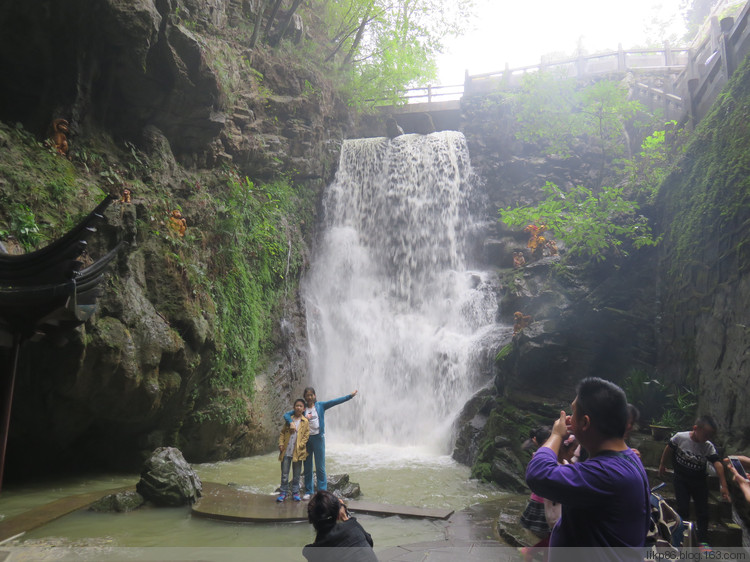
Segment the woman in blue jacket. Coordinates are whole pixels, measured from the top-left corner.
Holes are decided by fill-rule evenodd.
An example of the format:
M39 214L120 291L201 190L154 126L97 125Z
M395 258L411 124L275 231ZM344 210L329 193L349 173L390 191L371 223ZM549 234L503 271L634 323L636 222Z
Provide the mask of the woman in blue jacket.
M327 482L325 468L325 440L324 436L325 426L325 410L352 399L359 391L355 390L350 394L328 401L317 402L315 389L311 387L306 387L303 396L306 403L305 415L309 423L309 438L307 442L307 449L308 455L304 461L305 492L302 499L308 501L313 493L313 457L314 459L318 490L327 490ZM293 410L284 413L284 419L290 424Z

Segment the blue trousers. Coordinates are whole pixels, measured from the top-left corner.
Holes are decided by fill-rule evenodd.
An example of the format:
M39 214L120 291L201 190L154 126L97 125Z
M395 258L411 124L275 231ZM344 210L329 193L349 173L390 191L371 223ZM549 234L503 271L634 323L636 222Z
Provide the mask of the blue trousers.
M304 461L304 470L305 494L314 494L313 481L313 458L315 465L315 471L317 479L317 490L327 490L327 482L325 468L325 444L324 435L319 434L317 435L310 435L307 444L307 457Z
M300 474L302 466L302 461L293 462L291 456L284 456L281 462L281 477L280 492L285 495L289 493L289 476L290 466L292 469L292 494L298 494L300 487Z

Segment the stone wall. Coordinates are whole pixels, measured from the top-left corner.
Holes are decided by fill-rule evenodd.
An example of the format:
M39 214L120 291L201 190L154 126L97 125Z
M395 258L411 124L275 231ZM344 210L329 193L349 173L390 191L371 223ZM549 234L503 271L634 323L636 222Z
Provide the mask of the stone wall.
M747 320L750 307L750 185L748 181L748 163L750 159L750 131L747 118L750 113L750 61L745 60L706 118L695 132L682 161L662 186L659 197L660 223L664 236L660 252L659 275L660 310L659 323L659 370L667 379L693 387L700 398L698 410L715 415L720 425L720 441L729 442L729 449L746 448L750 442L750 411L747 407L750 396L750 325Z

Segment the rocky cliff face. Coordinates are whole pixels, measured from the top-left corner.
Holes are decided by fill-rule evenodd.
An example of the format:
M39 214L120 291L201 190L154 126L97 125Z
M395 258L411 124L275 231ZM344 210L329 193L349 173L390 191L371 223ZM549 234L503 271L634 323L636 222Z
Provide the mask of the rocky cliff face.
M746 60L709 116L694 133L682 160L661 187L656 204L647 210L655 220L657 232L665 237L657 250L642 250L597 266L575 267L550 257L513 271L513 252L524 249L527 236L507 231L491 221L496 208L539 201L539 188L547 179L559 185L584 184L594 179L596 153L565 160L539 157L535 147L513 140L513 109L498 93L494 99L464 100L465 129L474 167L486 183L488 226L477 245L479 259L499 267L504 286L499 318L511 325L514 310L533 317L533 322L516 335L497 343L494 388L477 395L465 408L459 423L454 458L473 466L473 473L514 490L523 484L513 476L529 457L519 448L529 429L552 422L561 408L567 410L577 382L585 376L601 376L627 386L633 372L644 372L674 388L690 388L699 398L697 413L711 412L720 423L719 444L729 451L745 451L750 440L746 403L748 340L750 333L745 324L748 306L748 191L746 167L749 135L744 123L748 107L748 69Z
M509 230L495 220L498 208L538 202L542 196L541 187L549 180L560 186L589 185L598 180L602 155L580 143L577 157L562 159L541 156L539 147L514 140L515 114L501 94L463 100L466 135L474 168L485 183L487 227L476 244L477 259L500 270L502 297L498 318L511 327L515 311L530 317L530 326L496 344L494 388L479 395L467 405L459 422L454 458L473 466L473 475L493 480L512 490L524 487L522 475L530 454L520 448L531 429L552 423L562 409L569 410L577 382L587 376L598 376L622 383L633 370L652 370L656 360L655 304L656 300L656 252L642 251L611 258L601 264L575 265L575 261L562 262L559 256L549 256L514 270L512 253L526 250L528 234Z
M690 385L698 390L700 411L713 413L720 425L720 440L730 443L729 450L746 449L750 441L750 411L747 407L750 342L748 315L750 304L750 233L747 228L750 217L750 185L747 172L750 159L750 131L747 124L747 116L750 109L750 65L746 59L695 133L680 165L666 180L660 192L661 225L665 235L660 254L659 370L671 380Z
M352 122L345 102L328 79L290 45L273 50L261 44L251 52L245 47L261 2L234 0L77 0L63 3L43 0L31 3L6 2L0 8L0 66L4 77L0 97L0 121L24 127L2 126L0 142L15 152L1 164L2 223L11 224L13 209L31 199L15 163L40 150L28 138L45 139L51 119L64 118L70 122L70 153L62 161L69 194L55 192L40 171L25 170L42 189L32 205L39 222L62 223L61 217L89 209L104 196L96 187L119 194L126 187L132 190L132 202L109 208L106 225L93 237L90 253L96 257L122 239L128 243L112 270L97 315L62 349L45 342L25 345L20 361L8 455L8 474L15 475L77 467L136 468L155 447L177 445L191 463L266 452L275 446L279 416L306 381L306 343L304 309L296 294L297 281L304 269L315 222L315 197L335 168L339 142ZM300 210L279 211L268 188L258 189L259 185L291 185L287 196ZM180 208L189 226L183 239L168 229L168 213ZM254 229L257 222L236 222L249 213L268 222L263 232L242 237L232 229ZM252 244L263 234L273 246L272 255L261 256Z

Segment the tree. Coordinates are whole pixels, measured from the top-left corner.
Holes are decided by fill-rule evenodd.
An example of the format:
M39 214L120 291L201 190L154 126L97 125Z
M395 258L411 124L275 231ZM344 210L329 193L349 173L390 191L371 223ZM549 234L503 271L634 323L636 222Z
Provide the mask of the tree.
M695 35L700 27L711 12L712 8L718 3L718 0L681 0L680 5L680 9L687 28L687 32L685 38L689 40Z
M359 101L387 98L391 101L398 99L401 91L406 87L426 85L436 78L437 71L435 61L436 55L442 50L445 37L459 34L469 23L474 6L474 0L455 2L451 0L358 0L332 1L325 2L325 16L330 32L332 47L326 60L335 61L349 74L351 94Z
M602 187L597 194L585 187L579 185L565 193L551 181L542 188L548 198L535 206L500 209L500 220L511 227L523 227L530 224L543 225L565 244L571 255L603 261L610 254L624 253L621 247L625 241L630 241L636 249L659 242L653 238L646 217L638 214L638 203L624 199L622 188Z
M658 130L646 136L637 155L631 154L627 127L633 127L637 117L645 114L639 102L628 100L626 87L620 82L601 80L586 86L579 86L577 81L547 73L538 73L525 79L521 92L514 97L519 139L539 144L546 153L571 157L579 147L595 145L601 154L601 168L598 182L592 187L579 185L565 191L549 181L543 188L545 196L537 205L500 209L500 220L511 227L523 227L542 224L565 244L570 254L599 261L610 255L623 253L623 244L628 241L636 249L659 242L653 237L646 217L640 214L638 200L650 204L670 164L670 150L665 141L665 130ZM604 172L611 183L603 186Z
M278 31L276 36L271 43L273 45L278 45L278 44L286 33L293 18L294 14L301 4L303 0L294 0L292 5L284 18L281 22L279 31Z
M513 96L518 129L516 136L519 140L538 143L546 154L567 157L574 155L584 140L589 146L596 145L600 153L599 185L603 182L608 168L617 167L623 157L628 159L632 157L626 124L633 125L637 116L646 116L645 109L638 101L628 99L628 89L623 83L610 80L598 80L588 86L581 86L576 79L566 77L563 72L541 72L524 77L520 92Z
M260 36L260 31L262 26L263 16L265 9L268 4L269 0L258 0L257 5L257 12L254 23L253 27L253 31L249 43L249 49L253 49L257 43Z

